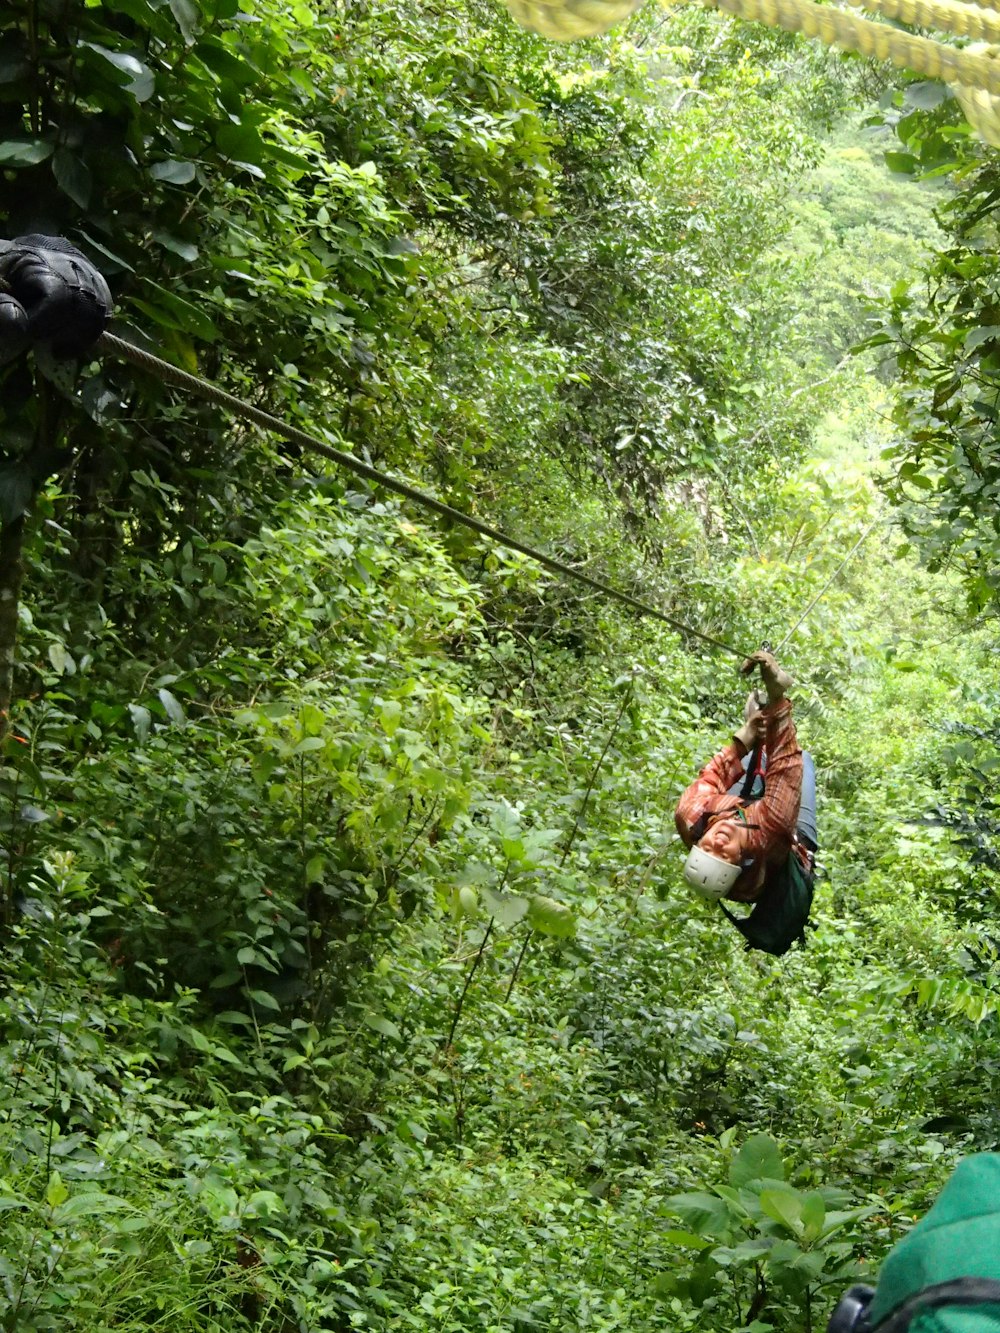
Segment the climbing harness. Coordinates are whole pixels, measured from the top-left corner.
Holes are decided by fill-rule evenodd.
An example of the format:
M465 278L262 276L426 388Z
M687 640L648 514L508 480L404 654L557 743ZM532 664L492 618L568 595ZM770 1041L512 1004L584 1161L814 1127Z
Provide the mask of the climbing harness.
M112 355L225 409L333 462L344 469L385 488L504 546L527 556L551 571L581 583L628 606L641 614L655 618L680 633L742 658L750 656L748 652L693 628L604 581L587 574L437 499L428 493L403 481L239 398L198 376L191 374L115 335L104 332L96 344L97 350ZM875 526L873 521L778 647L780 651L845 567Z
M753 794L754 785L758 776L763 777L762 761L764 756L764 747L762 742L757 742L749 754L745 777L740 793L740 798L745 801L749 801Z

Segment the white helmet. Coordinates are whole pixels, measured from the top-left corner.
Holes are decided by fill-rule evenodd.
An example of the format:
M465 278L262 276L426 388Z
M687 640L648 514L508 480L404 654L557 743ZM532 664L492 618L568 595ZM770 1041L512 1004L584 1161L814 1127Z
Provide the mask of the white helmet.
M731 863L702 849L696 845L690 851L683 870L684 878L698 895L709 900L717 900L723 897L732 887L740 875L742 866Z

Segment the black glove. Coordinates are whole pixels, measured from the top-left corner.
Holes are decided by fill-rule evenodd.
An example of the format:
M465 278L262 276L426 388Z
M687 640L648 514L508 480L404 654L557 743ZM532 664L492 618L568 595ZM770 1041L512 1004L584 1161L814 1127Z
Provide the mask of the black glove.
M0 241L0 365L11 360L32 343L47 342L56 358L73 358L83 355L102 333L110 320L113 304L111 294L103 275L77 250L62 238L28 235L9 242Z

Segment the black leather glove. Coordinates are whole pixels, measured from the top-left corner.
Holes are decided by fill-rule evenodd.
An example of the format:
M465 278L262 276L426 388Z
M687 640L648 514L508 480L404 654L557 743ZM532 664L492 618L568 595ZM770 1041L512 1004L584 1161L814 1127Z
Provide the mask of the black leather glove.
M0 289L0 367L16 358L29 346L28 322L27 315L21 303L12 296Z
M0 364L10 361L32 343L49 343L56 358L73 358L85 354L109 323L113 305L111 294L104 277L77 249L61 238L29 234L10 242L0 241Z

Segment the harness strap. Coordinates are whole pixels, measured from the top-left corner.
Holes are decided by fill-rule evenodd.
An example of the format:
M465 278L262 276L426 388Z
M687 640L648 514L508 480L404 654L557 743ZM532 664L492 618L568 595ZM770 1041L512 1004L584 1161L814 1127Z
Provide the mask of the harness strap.
M718 904L725 916L733 926L740 930L743 922L749 919L749 916L741 918L730 911L720 899ZM747 941L744 948L744 952L750 952L752 945Z
M754 782L760 770L762 746L759 742L750 753L746 776L740 794L741 800L749 800L752 792Z
M875 1326L864 1325L875 1333L902 1333L909 1328L912 1319L922 1310L938 1308L942 1306L967 1306L985 1304L1000 1305L1000 1281L982 1278L965 1277L930 1286L915 1294Z

